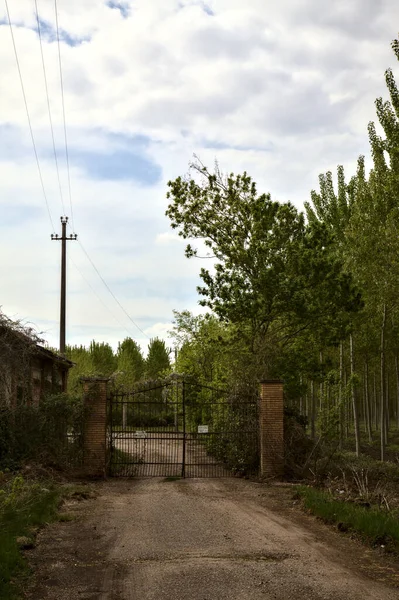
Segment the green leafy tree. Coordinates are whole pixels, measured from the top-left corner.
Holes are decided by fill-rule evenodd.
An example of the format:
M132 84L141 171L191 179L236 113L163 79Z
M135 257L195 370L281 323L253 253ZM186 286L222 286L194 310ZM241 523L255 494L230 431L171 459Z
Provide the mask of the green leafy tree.
M238 346L234 339L234 327L219 320L216 316L209 313L195 316L188 311L174 311L174 327L170 334L175 340L178 351L175 368L177 372L194 377L198 381L215 386L223 385L232 378L232 374L235 370Z
M165 341L158 338L152 338L148 346L148 353L146 361L146 377L149 379L156 379L169 372L171 364L170 361L170 352L166 346Z
M399 264L397 258L399 251L398 228L399 212L399 92L392 70L388 69L385 74L385 78L390 100L376 99L377 118L384 134L379 134L374 123L369 123L368 130L373 166L368 176L366 172L364 157L359 157L356 175L346 185L342 166L338 168L338 190L335 194L331 173L319 176L320 191L311 193L312 204L307 204L306 209L309 222L323 224L333 236L335 243L335 252L343 261L362 293L364 308L359 314L350 316L349 326L342 330L344 334L340 346L340 388L342 392L346 371L351 373L350 381L354 415L357 452L360 445L356 411L362 411L368 437L371 441L373 413L377 427L377 409L380 413L381 458L384 458L390 420L395 413L399 415L399 379L398 338L396 322L398 312L399 282ZM396 378L396 407L391 403L392 387L389 382ZM399 59L399 42L395 40L392 48ZM348 359L345 363L344 337L347 337ZM373 381L372 393L375 403L370 401L371 377ZM326 351L321 338L321 351ZM363 402L357 402L356 395L362 398Z
M130 386L134 383L143 379L145 371L145 361L140 347L136 341L129 337L118 345L117 358L118 381L126 386Z
M75 363L73 368L69 370L68 379L68 391L77 392L81 391L80 378L86 376L92 376L95 372L95 367L89 350L85 346L79 345L81 346L66 346L66 357Z
M112 348L108 343L103 342L99 343L93 340L90 345L89 350L95 372L97 374L107 376L112 374L116 371L117 365L117 360Z
M202 268L200 274L204 284L198 290L203 299L200 303L209 307L222 319L238 325L243 335L249 335L249 343L258 355L263 348L263 356L269 355L279 343L286 343L306 328L322 322L326 330L342 312L356 310L359 304L359 297L353 287L350 275L343 272L341 260L332 252L333 240L327 228L318 222L305 225L304 217L292 204L273 202L267 194L258 195L255 183L247 174L224 177L217 167L213 175L198 162L191 166L195 176L187 179L178 178L169 184L168 198L171 202L166 213L171 220L172 228L177 228L181 237L203 240L216 260L212 271ZM198 250L187 244L186 257L198 257Z

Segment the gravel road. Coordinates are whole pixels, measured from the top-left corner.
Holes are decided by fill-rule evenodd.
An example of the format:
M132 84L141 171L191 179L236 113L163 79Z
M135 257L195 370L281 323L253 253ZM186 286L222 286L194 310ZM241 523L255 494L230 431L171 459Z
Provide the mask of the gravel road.
M98 484L98 498L68 507L78 515L75 521L50 525L40 534L37 547L29 556L36 575L36 582L27 597L37 600L48 599L67 600L256 600L260 599L289 600L399 600L399 579L397 570L354 541L339 535L315 520L289 507L287 489L272 488L253 482L236 479L192 479L169 481L154 479L114 480Z

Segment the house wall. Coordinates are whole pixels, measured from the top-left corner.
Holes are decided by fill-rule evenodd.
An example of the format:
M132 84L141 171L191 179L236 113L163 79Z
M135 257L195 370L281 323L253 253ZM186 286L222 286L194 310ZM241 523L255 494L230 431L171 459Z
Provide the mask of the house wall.
M32 359L30 374L30 380L27 387L23 385L17 372L4 368L0 381L0 404L3 403L9 406L16 407L20 404L31 404L38 405L41 399L47 394L57 394L66 391L66 386L68 369L46 357L38 357Z

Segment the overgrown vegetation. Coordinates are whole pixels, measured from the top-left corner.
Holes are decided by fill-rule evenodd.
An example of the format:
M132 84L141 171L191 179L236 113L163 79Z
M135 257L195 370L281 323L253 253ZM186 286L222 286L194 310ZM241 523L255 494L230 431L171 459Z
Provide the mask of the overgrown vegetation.
M180 350L178 370L195 375L203 380L233 384L237 381L256 382L263 378L280 378L285 382L286 403L306 417L311 439L336 440L342 449L351 442L356 453L361 452L361 435L364 430L371 444L379 440L380 458L384 461L394 426L399 427L399 270L398 266L399 170L399 93L392 71L387 69L386 80L390 101L377 99L376 104L380 133L373 122L368 127L373 169L367 174L364 157L359 157L357 172L347 181L342 167L338 167L337 187L330 172L320 175L318 191L311 192L305 215L290 204L272 201L269 194L259 194L255 184L248 174L225 176L217 167L212 172L197 159L192 165L188 175L169 182L167 215L180 236L187 239L186 257L207 259L211 266L201 268L200 303L211 309L212 313L196 317L187 312L176 313L174 335ZM393 44L395 55L399 59L399 43L396 39Z
M173 228L187 241L186 256L191 259L201 258L201 285L198 289L200 301L211 312L197 316L187 311L176 312L173 333L177 354L173 370L202 384L229 389L255 389L262 378L278 378L284 381L286 406L286 473L294 478L308 476L317 482L321 468L338 459L338 452L350 449L359 456L363 450L375 455L377 446L380 460L396 460L395 446L399 427L399 238L397 234L399 214L399 92L392 71L388 68L385 77L390 100L376 99L377 123L368 125L372 169L367 173L365 158L359 157L356 172L348 179L342 167L338 167L336 184L331 171L319 176L319 189L311 192L303 213L291 204L273 201L270 194L260 192L248 173L223 175L217 164L212 171L198 159L192 163L188 175L169 182L167 215ZM162 343L152 344L146 362L133 340L124 340L115 356L107 345L93 345L89 350L71 349L70 359L82 361L82 370L117 373L116 380L129 386L149 374L158 376L170 370L169 352ZM221 446L209 449L227 460L222 438ZM392 49L399 60L399 40L394 40ZM206 397L198 400L206 407Z
M13 387L15 384L14 377L17 376L20 398L29 398L31 385L31 364L32 358L35 354L37 344L43 341L32 327L25 324L20 320L13 320L7 317L0 309L0 362L1 366L0 373L0 404L7 403L13 392Z
M301 498L303 507L326 522L337 526L339 531L356 533L366 542L379 547L385 551L399 552L399 464L394 462L382 462L366 455L358 456L353 452L339 450L338 444L325 441L312 448L305 462L301 473L303 481L307 481L309 485L298 486L294 498Z
M21 597L21 589L29 574L29 570L25 559L21 551L33 547L36 533L38 528L56 518L59 505L62 497L66 492L60 486L49 480L37 481L28 481L20 475L9 477L0 471L0 599L5 600L13 600Z
M83 453L83 432L85 420L85 411L83 399L65 394L51 395L44 399L37 405L25 405L14 407L0 404L0 469L7 469L16 470L23 462L31 461L60 468L77 466L81 464Z
M156 338L151 339L148 346L148 355L145 359L142 350L136 341L128 337L119 344L116 354L108 343L92 341L89 347L81 346L67 346L66 351L67 357L77 365L70 371L68 382L68 390L72 393L80 393L81 389L80 380L81 376L112 376L114 385L130 388L138 382L148 379L155 379L170 372L170 351L163 340Z
M390 512L362 501L350 502L344 498L338 499L331 491L322 490L309 486L297 486L297 496L302 499L304 507L327 523L337 525L338 530L344 532L355 532L366 541L374 546L379 546L389 551L399 552L399 513Z

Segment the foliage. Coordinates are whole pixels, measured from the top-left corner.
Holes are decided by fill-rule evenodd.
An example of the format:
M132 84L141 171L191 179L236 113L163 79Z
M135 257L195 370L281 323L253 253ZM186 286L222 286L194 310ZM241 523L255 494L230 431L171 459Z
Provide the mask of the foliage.
M336 184L331 170L319 176L319 190L312 190L303 215L289 203L273 202L269 194L260 193L249 175L222 174L217 164L213 173L197 159L190 167L189 175L168 182L168 215L173 228L187 241L186 254L188 258L208 258L209 267L200 269L202 284L198 289L200 302L213 312L196 317L186 311L176 313L173 334L178 346L177 369L204 382L221 382L229 387L240 381L256 384L262 377L283 379L287 404L306 416L312 438L322 440L337 449L352 443L354 430L356 451L360 451L362 435L366 434L371 445L379 435L382 459L394 456L386 447L393 435L393 422L399 428L399 248L398 224L399 218L399 91L391 69L384 75L390 100L376 99L378 126L371 122L368 127L373 169L367 174L364 156L359 156L356 172L347 179L342 165L337 167ZM393 49L399 60L399 40L394 40Z
M93 340L90 345L89 351L92 359L93 365L95 372L105 376L108 376L115 372L117 363L112 347L107 343L103 342L99 343Z
M287 479L296 480L301 480L308 474L307 469L309 459L314 452L314 444L306 434L306 418L294 407L284 406L284 474Z
M172 228L177 228L183 238L201 239L211 250L216 262L212 271L202 268L200 274L205 285L197 289L204 298L200 303L209 307L222 319L235 323L250 323L253 340L258 335L263 342L273 323L279 340L294 336L298 331L322 321L324 327L344 311L355 311L359 306L359 297L352 285L350 274L344 273L339 258L331 252L333 241L327 229L320 223L305 224L304 216L291 204L272 201L267 194L258 195L255 183L247 174L224 177L217 167L212 175L200 162L191 165L191 169L200 179L199 184L193 177L169 182L168 198L172 200L166 213L171 220ZM189 244L186 248L186 254L189 258L198 256L198 251Z
M86 376L96 375L92 357L90 351L86 347L82 346L66 346L66 357L75 363L73 368L69 370L68 379L68 390L72 393L79 393L81 390L80 378Z
M214 315L208 314L195 316L188 311L174 311L174 326L170 334L179 349L175 366L177 372L188 376L199 382L206 384L211 384L216 387L223 386L232 376L232 372L236 373L240 363L243 368L244 358L237 342L235 327L223 322Z
M297 493L303 501L305 508L328 523L337 524L339 531L354 531L374 545L385 546L392 550L399 551L399 523L396 515L381 511L377 508L371 508L353 503L337 500L328 492L311 487L297 486Z
M152 379L154 380L169 373L170 367L170 351L167 349L165 341L158 338L152 338L148 346L148 353L145 366L147 379Z
M134 383L143 379L145 371L145 361L140 346L133 339L128 337L123 342L118 345L117 358L118 382L127 387L132 386Z
M93 340L88 349L84 346L68 346L66 349L66 356L76 364L70 372L68 380L68 389L73 393L81 393L81 378L93 376L116 376L117 382L125 385L129 385L143 376L144 364L144 360L140 348L136 342L130 338L127 338L119 344L117 353L115 355L112 348L108 343L100 343Z
M85 410L83 401L79 398L65 394L60 394L47 397L38 405L25 405L14 408L2 405L0 409L0 468L15 468L24 461L31 460L59 467L67 467L76 466L81 463L83 450L83 431L85 419Z
M138 343L128 336L118 346L116 354L109 344L93 340L88 348L84 346L77 346L67 347L66 352L67 357L74 362L76 366L71 371L68 382L68 389L74 393L81 393L81 377L100 376L111 376L116 386L121 385L130 388L137 382L147 379L156 379L170 371L170 353L164 341L157 338L150 340L147 359L145 359Z
M31 360L36 351L36 345L43 341L35 330L19 320L15 321L8 318L0 309L0 360L2 367L0 370L0 403L7 402L12 392L13 380L13 374L17 374L18 378L18 382L24 399L30 395L31 375Z
M21 591L20 587L29 572L25 560L20 552L20 546L19 541L25 544L34 543L34 529L54 519L56 515L61 496L61 490L54 483L47 481L28 482L21 475L17 476L0 485L0 597L4 600L19 599Z
M207 453L222 463L229 470L237 475L253 475L257 473L259 467L258 410L258 394L256 389L243 383L229 389L220 389L209 386L201 386L194 382L185 382L186 420L191 431L196 431L198 426L205 423L209 426L209 435L198 437L196 441L204 446Z

